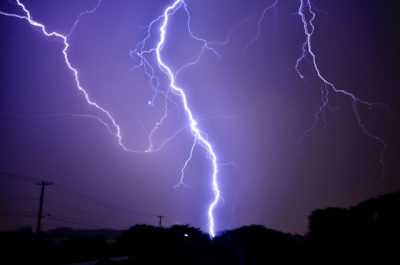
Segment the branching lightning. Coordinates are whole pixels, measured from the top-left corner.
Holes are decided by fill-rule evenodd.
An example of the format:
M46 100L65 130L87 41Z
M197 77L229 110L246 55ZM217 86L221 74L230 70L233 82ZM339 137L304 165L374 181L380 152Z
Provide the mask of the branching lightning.
M81 12L76 19L70 31L67 36L67 37L71 35L74 31L78 24L79 24L81 17L85 16L85 15L94 13L100 6L102 2L102 0L98 0L97 4L92 8L92 9Z
M94 101L80 82L78 69L70 61L68 51L70 47L69 38L79 23L82 16L93 13L100 7L102 0L98 0L97 5L90 9L79 14L68 34L63 34L56 31L49 32L45 25L33 19L28 9L20 0L15 1L23 13L22 15L0 11L0 15L21 19L26 21L35 28L39 29L44 36L58 39L63 45L62 54L67 67L73 74L76 87L83 95L87 103L105 115L107 122L99 117L91 115L73 114L63 114L56 119L67 119L71 117L81 117L95 119L105 126L113 136L117 138L118 143L124 151L142 153L148 153L158 151L185 129L189 130L193 138L189 154L183 165L179 182L174 187L184 186L191 187L184 183L185 171L192 159L196 146L202 147L211 163L211 187L214 197L209 205L207 214L209 223L208 231L211 237L215 237L216 224L214 215L215 209L222 199L218 181L218 168L223 164L218 164L217 154L207 135L197 126L200 119L196 119L190 106L185 90L176 84L176 79L185 69L198 63L206 51L221 59L221 56L214 47L228 44L232 34L238 27L257 17L257 30L255 35L245 46L242 51L243 55L260 37L262 23L267 12L276 8L279 0L274 0L271 4L264 8L262 12L245 19L232 28L223 42L210 42L197 36L192 32L190 10L185 0L176 0L164 9L162 14L152 21L147 27L147 34L144 39L137 44L130 54L133 59L138 59L138 64L132 69L143 69L144 73L148 78L150 86L154 92L153 97L147 102L151 106L156 103L158 96L163 95L164 113L150 131L148 137L148 148L143 151L133 150L124 145L120 127L110 112ZM326 79L319 69L316 56L312 47L312 39L315 27L314 22L316 15L312 7L311 0L300 0L300 5L297 12L301 19L305 36L305 40L301 47L301 55L295 63L295 69L301 80L306 78L299 68L307 58L311 61L313 69L322 83L321 88L321 95L322 101L319 109L314 116L314 121L309 129L304 134L308 135L316 128L318 121L326 125L325 111L332 111L329 101L330 93L340 94L351 99L353 112L358 126L364 134L378 142L383 146L380 156L383 177L385 171L384 156L387 146L384 140L370 132L363 123L358 110L359 105L370 107L383 105L362 100L352 93L342 89L338 89L333 83ZM169 28L169 22L171 18L181 7L187 16L186 25L187 31L191 38L201 44L200 51L194 59L180 67L174 72L164 58L162 54ZM153 142L154 135L167 119L170 111L170 104L174 104L176 108L182 107L187 119L187 125L179 129L156 147ZM160 80L160 71L168 78L168 89L162 89ZM154 33L153 27L157 27L157 41L155 45L149 48L147 46ZM170 97L171 93L179 99L179 104ZM155 56L156 63L152 63L150 56Z
M29 24L38 29L39 29L42 34L47 37L53 37L62 42L64 47L62 52L65 63L68 69L73 73L75 84L78 89L83 95L87 103L98 110L106 116L108 122L98 116L79 114L71 115L78 118L89 117L94 118L107 128L107 129L113 136L117 138L118 143L124 151L138 153L146 153L160 150L163 146L174 138L179 133L177 132L163 141L162 145L156 148L153 147L152 136L167 116L168 112L168 102L165 100L165 111L164 115L159 122L156 123L154 128L149 132L149 146L145 151L132 149L124 145L120 127L110 112L92 99L86 89L81 85L79 77L79 71L70 61L68 52L70 47L69 38L79 23L82 16L94 13L100 6L103 0L98 0L97 4L91 9L80 13L74 23L71 29L67 35L54 31L50 32L47 30L45 25L33 19L29 11L26 7L20 0L16 0L16 4L22 9L24 15L20 15L12 13L7 13L0 10L0 15L26 20ZM159 80L155 75L153 69L143 56L142 58L143 62L141 64L145 66L145 73L149 76L153 88L157 90L159 84ZM156 96L155 94L154 99L148 102L152 105ZM168 95L164 96L169 100ZM157 93L163 93L165 92L159 91Z
M315 27L313 23L316 15L312 8L311 0L300 0L300 5L298 10L298 14L301 18L306 38L302 46L302 51L301 56L297 59L295 68L301 80L305 78L299 68L300 64L307 58L310 57L312 64L312 66L318 77L322 83L321 89L322 103L318 111L316 112L312 126L308 129L306 133L311 132L315 127L319 120L326 124L324 117L326 110L330 110L329 101L329 94L331 90L334 93L341 94L351 99L353 112L357 122L357 124L364 134L380 143L383 146L380 154L380 162L382 170L382 178L385 173L384 155L387 148L386 142L380 137L375 135L368 130L363 123L358 110L357 105L360 104L368 107L379 106L387 107L385 105L378 103L372 103L361 99L352 93L342 89L338 89L334 84L326 79L321 72L318 66L316 56L312 48L312 38Z
M194 141L190 150L190 154L181 171L182 175L180 181L175 187L182 185L186 185L183 180L185 170L191 160L195 147L198 143L206 151L207 157L211 162L212 169L211 180L211 184L214 195L214 200L210 203L208 211L209 229L209 233L211 237L215 237L215 229L214 210L221 198L218 182L218 169L217 156L212 145L208 140L206 135L199 129L197 120L195 119L188 102L187 96L184 90L176 85L175 77L184 68L194 64L199 60L205 49L209 50L219 56L215 50L209 47L206 40L196 37L192 32L190 28L190 15L189 10L186 4L183 0L177 0L164 10L163 14L151 22L148 27L148 33L144 40L138 43L133 54L140 58L140 66L144 66L145 72L151 80L160 80L155 75L154 67L149 62L145 56L155 52L158 68L169 78L169 88L172 93L180 98L184 110L188 120L190 131L194 138ZM203 45L199 55L194 62L188 64L179 70L175 75L162 56L162 51L165 44L166 36L168 29L168 24L171 17L182 5L188 17L187 24L188 32L193 39L202 43ZM156 46L149 49L145 47L147 42L151 36L151 28L157 23L162 23L158 29L159 33L159 37ZM152 130L152 134L156 130L165 119L167 112L167 108L164 115ZM154 87L156 94L159 90L158 81Z
M101 112L106 116L110 123L107 127L109 130L112 126L112 132L114 136L118 139L118 144L126 151L137 152L128 148L123 144L122 139L120 127L115 120L108 110L107 110L102 107L97 103L91 99L88 93L82 85L81 85L79 77L79 72L72 64L69 59L68 50L70 46L68 39L69 33L68 35L64 35L56 31L48 32L45 25L33 19L29 11L25 6L20 0L16 0L17 5L22 9L24 15L13 14L0 11L0 14L5 16L12 17L25 20L34 27L39 29L46 37L54 37L62 42L64 47L62 51L63 56L66 64L69 70L73 73L76 86L83 95L87 103L95 108ZM81 13L78 17L74 24L73 28L70 33L71 33L78 23L80 18L83 14L92 13L100 6L100 0L95 8L91 10Z
M148 29L148 35L142 42L138 43L136 49L131 52L131 57L140 57L140 63L135 67L143 67L145 73L149 78L151 86L155 92L154 96L147 104L153 105L158 94L163 94L165 98L164 104L164 114L149 133L149 146L144 152L151 152L160 150L163 146L181 132L185 127L178 130L171 136L163 141L159 147L154 148L152 140L153 135L168 116L168 105L170 101L174 103L168 96L169 90L180 98L188 119L190 131L195 139L190 150L190 154L181 171L182 173L180 180L176 187L183 185L188 186L183 182L185 170L191 160L196 145L198 144L206 150L208 159L212 162L212 190L214 194L214 198L208 209L209 231L211 237L215 237L215 223L213 214L214 210L220 199L220 192L217 180L218 166L217 157L210 142L208 141L206 136L198 127L188 103L187 97L183 89L179 87L175 84L175 77L182 69L197 63L205 49L212 51L219 58L219 54L209 46L207 41L196 36L192 32L190 26L190 15L188 7L183 0L178 0L165 9L163 14L149 24ZM87 115L72 115L75 117L87 117L94 118L102 124L118 139L118 143L125 151L134 152L142 152L130 149L123 144L120 127L109 111L105 109L91 99L88 93L82 86L79 79L79 71L72 64L69 59L68 50L70 46L68 38L74 31L80 20L83 15L90 14L96 11L100 6L102 0L98 0L97 5L93 8L79 14L70 31L67 35L55 31L49 32L45 25L33 19L29 11L26 7L20 0L16 0L17 5L22 9L24 15L13 14L0 11L0 15L26 20L29 24L38 29L47 37L53 37L59 40L63 43L64 47L62 51L65 63L74 76L76 86L83 95L87 103L97 109L105 115L109 121L109 124L97 116ZM188 17L187 24L187 28L190 35L195 40L203 43L201 52L194 62L184 65L175 75L168 65L163 61L161 53L165 42L165 37L170 16L174 14L182 5ZM155 52L159 69L167 75L170 81L170 89L166 92L159 89L160 83L159 79L156 75L154 68L145 56ZM152 26L160 21L163 21L159 30L159 40L157 46L149 50L145 50L146 41L150 38ZM71 117L70 116L62 117L62 119Z
M250 47L250 46L254 44L260 36L261 32L261 25L267 12L268 11L272 9L275 13L275 9L278 3L278 0L275 0L272 4L264 8L260 15L259 16L257 23L257 32L255 36L247 43L242 52L245 57L246 50L247 51Z

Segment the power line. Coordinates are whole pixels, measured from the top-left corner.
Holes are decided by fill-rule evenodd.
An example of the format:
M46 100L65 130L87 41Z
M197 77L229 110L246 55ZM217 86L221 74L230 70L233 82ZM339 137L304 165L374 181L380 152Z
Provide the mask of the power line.
M80 222L84 222L94 224L105 227L105 223L108 226L120 227L120 224L112 223L110 223L106 221L102 220L102 222L98 222L93 220L87 220L79 218L63 216L56 215L52 214L48 214L48 216L53 217L64 219L72 221Z
M0 200L25 200L36 201L38 198L31 197L17 196L0 196Z
M77 198L86 200L97 206L114 210L123 213L131 215L140 216L152 217L159 218L159 215L151 214L142 212L132 211L132 210L116 206L103 201L92 198L84 194L75 191L58 184L54 184L53 188L59 191L61 191ZM37 183L37 182L46 183L42 179L35 177L27 176L13 173L2 170L0 170L0 178L6 178L14 180L18 180ZM10 196L9 198L13 197L14 199L29 200L35 200L34 198L26 197L25 198L21 197L14 196ZM62 207L64 206L59 206Z
M110 224L105 225L100 223L96 223L92 221L88 220L79 219L77 218L73 218L62 216L50 214L48 215L46 215L46 219L49 219L61 221L68 223L82 225L86 225L93 226L98 228L102 228L109 227L110 225ZM121 229L121 226L114 224L112 224L112 226L116 229Z
M35 183L39 181L42 181L42 179L34 177L17 174L16 174L9 172L1 170L0 171L0 178L6 178L14 180L18 180L22 181L33 182Z
M89 201L98 206L107 208L127 213L134 215L141 216L154 217L158 217L157 215L134 211L124 208L113 205L106 202L95 199L83 194L69 189L59 185L54 185L53 189L55 189L69 193L73 196Z
M6 214L0 213L0 217L6 217L21 218L32 218L36 217L36 214L12 214L4 213Z
M55 184L54 183L54 188L74 195L92 202L92 203L105 207L116 210L130 213L134 215L138 215L152 217L157 217L157 215L134 211L116 206L113 205L106 202L95 199L90 197L86 195L72 190L61 185ZM17 174L1 170L0 171L0 177L7 178L15 177L26 181L35 182L35 183L39 181L42 182L43 180L39 178Z
M52 220L64 223L79 225L82 225L86 227L103 228L101 227L96 225L85 223L73 221L62 219L55 217L48 216L46 219L47 220Z
M59 207L73 211L89 215L104 218L112 218L109 216L103 215L87 211L73 207L68 206L63 204L57 203L51 201L45 200L46 203L51 205ZM131 222L134 223L134 222L135 221L126 219L126 220Z
M37 216L36 215L34 212L24 211L12 211L4 210L6 211L2 211L1 210L0 215L18 214L17 215L19 214L26 215L33 215Z

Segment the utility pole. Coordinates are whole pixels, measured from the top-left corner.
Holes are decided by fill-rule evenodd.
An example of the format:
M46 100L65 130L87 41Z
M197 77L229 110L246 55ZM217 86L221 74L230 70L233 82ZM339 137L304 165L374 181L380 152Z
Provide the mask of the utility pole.
M43 209L44 195L45 187L49 185L54 185L50 182L43 181L35 184L41 186L41 191L40 195L39 208L37 220L36 234L39 235L39 234L41 230L41 222L43 215Z
M160 215L156 216L159 218L159 227L162 227L162 219L166 216Z

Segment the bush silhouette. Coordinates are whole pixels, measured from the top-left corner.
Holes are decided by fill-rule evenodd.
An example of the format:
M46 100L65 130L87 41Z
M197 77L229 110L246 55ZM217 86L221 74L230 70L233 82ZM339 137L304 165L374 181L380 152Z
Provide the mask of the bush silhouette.
M81 230L62 228L45 233L39 237L26 228L11 232L0 232L0 264L64 264L87 260L98 260L98 264L173 264L210 265L301 264L400 264L400 191L368 200L349 209L333 208L314 210L309 217L309 232L304 236L292 235L269 229L259 225L251 225L223 232L213 239L198 229L185 225L177 225L167 228L156 227L148 225L136 225L125 231L101 230ZM124 260L112 260L117 256L129 256ZM118 238L115 244L106 240L110 238Z

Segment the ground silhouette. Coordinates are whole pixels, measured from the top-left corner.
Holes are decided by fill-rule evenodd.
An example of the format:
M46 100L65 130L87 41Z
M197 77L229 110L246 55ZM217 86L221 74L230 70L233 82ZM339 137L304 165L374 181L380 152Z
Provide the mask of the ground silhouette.
M156 227L148 225L136 225L125 231L105 230L79 230L67 228L54 230L38 235L33 234L29 227L15 231L0 233L0 264L69 264L82 261L93 260L93 264L177 264L206 265L300 264L400 264L400 192L388 194L368 200L348 209L338 208L327 208L313 211L309 217L309 232L303 236L284 233L266 228L259 225L252 225L222 232L211 240L209 236L196 228L185 225L177 225L167 228Z

